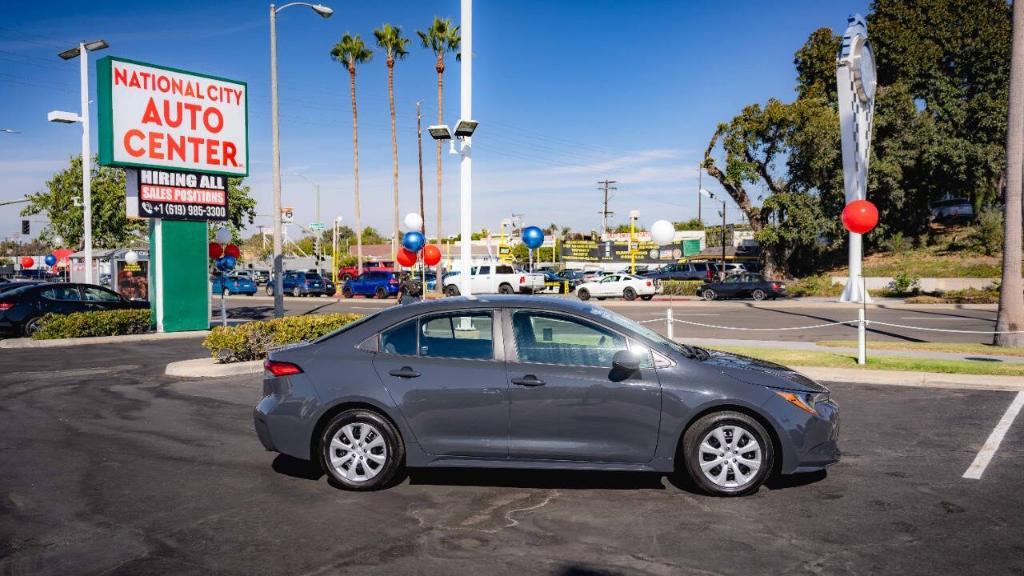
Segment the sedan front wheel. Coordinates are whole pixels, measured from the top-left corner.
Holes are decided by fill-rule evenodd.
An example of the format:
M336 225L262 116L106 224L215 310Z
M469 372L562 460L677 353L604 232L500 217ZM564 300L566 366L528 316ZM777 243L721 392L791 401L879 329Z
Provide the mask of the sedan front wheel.
M751 416L740 412L722 411L706 415L693 424L684 434L682 448L686 467L690 476L699 487L710 494L718 496L741 496L755 492L770 474L774 463L774 451L771 439L763 426Z
M717 297L716 293L710 289L705 289L703 292L703 299L707 301L714 301Z

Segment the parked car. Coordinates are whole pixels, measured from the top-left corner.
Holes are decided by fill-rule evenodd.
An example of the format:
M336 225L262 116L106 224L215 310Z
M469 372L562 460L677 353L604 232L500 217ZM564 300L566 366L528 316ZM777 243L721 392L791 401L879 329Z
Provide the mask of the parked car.
M252 279L257 285L265 285L269 282L271 275L269 270L259 269L254 269L250 271Z
M125 309L149 309L149 302L141 300L129 300L105 287L88 284L64 283L28 283L20 287L0 293L0 334L11 336L31 336L39 329L38 320L48 313L63 314L78 312Z
M58 280L61 277L47 269L23 269L17 272L17 278L29 280L48 281Z
M349 298L358 295L382 299L399 294L400 280L395 273L382 271L370 271L345 281L342 288L342 297Z
M271 351L264 365L263 397L253 411L256 435L267 450L318 463L335 486L353 491L386 488L402 475L402 468L451 467L609 470L688 474L699 488L722 497L754 493L771 475L819 471L840 459L838 406L831 401L829 389L784 366L680 344L611 311L577 301L553 297L485 296L434 300L411 306L391 306L311 343Z
M930 214L930 223L936 225L952 225L968 223L975 219L975 214L973 205L968 198L946 198L929 204Z
M578 286L576 292L578 298L584 301L594 297L601 301L610 297L614 298L621 297L627 300L635 300L638 296L644 300L651 300L660 288L656 280L625 274L612 274L591 282L586 282Z
M677 281L700 280L709 280L713 277L715 268L713 264L706 262L680 262L668 264L652 270L642 276L659 280L673 280Z
M430 291L436 290L436 273L431 270L425 271L426 289ZM422 290L423 275L418 271L411 272L413 281L418 285L420 285L421 292Z
M395 263L392 261L378 261L376 262L364 262L363 272L374 271L395 272ZM354 265L339 268L339 280L346 281L359 275L358 267Z
M471 285L473 294L495 294L532 293L542 291L545 287L545 279L544 274L527 272L515 269L513 266L505 264L482 264L471 268ZM449 296L456 296L460 294L459 283L460 279L459 272L454 272L444 276L444 293Z
M578 282L574 280L565 277L549 269L543 272L545 280L545 291L568 294L574 291Z
M285 294L290 294L295 297L304 296L321 296L325 294L326 288L324 278L315 272L291 271L287 271L282 275L283 290ZM266 284L266 295L274 295L274 282Z
M217 295L222 294L232 295L243 294L249 296L253 296L257 290L256 284L248 277L241 275L217 275L212 278L211 287L212 285L211 293Z
M706 283L697 288L697 296L709 301L724 298L751 298L755 300L775 299L786 296L786 285L780 281L770 280L759 274L743 273L729 275L722 281Z
M325 276L323 277L324 283L324 296L332 296L336 295L338 291L336 285L330 277Z

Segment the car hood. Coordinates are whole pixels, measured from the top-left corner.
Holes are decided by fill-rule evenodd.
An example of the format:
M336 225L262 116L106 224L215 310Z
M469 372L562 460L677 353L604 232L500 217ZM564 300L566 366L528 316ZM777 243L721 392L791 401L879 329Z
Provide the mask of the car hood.
M826 392L827 388L804 375L783 365L736 354L714 351L709 351L710 356L704 363L714 366L726 375L746 383L811 392Z

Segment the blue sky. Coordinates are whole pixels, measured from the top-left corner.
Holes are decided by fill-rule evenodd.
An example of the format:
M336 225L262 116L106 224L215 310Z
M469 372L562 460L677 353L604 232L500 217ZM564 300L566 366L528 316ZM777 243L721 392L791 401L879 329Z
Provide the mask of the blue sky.
M773 2L478 0L474 5L474 115L481 124L474 138L474 228L496 229L501 218L521 212L529 225L566 224L579 231L600 227L598 180L608 178L620 182L611 202L614 223L623 222L631 209L639 209L644 225L661 218L680 220L697 216L697 163L717 123L731 119L746 104L793 97L793 54L820 25L844 30L847 14L867 11L867 0L799 0ZM105 38L112 47L103 53L246 81L250 92L250 178L260 214L269 214L271 205L268 7L264 2L219 2L16 2L7 3L0 31L0 125L22 133L0 135L0 202L41 189L47 177L80 152L80 128L45 122L49 109L78 110L78 64L57 59L56 54L82 40ZM336 13L326 21L300 6L287 9L278 17L283 203L295 207L297 221L313 222L312 187L296 173L320 183L322 221L340 214L349 225L354 222L351 123L347 72L329 58L329 50L345 32L358 33L371 45L373 28L390 21L412 38L436 15L459 19L459 1L445 0L346 3L324 0ZM387 230L391 221L391 148L384 58L381 53L357 71L363 223ZM436 80L432 54L414 41L407 58L395 65L402 214L419 208L414 103L423 101L424 127L437 116ZM451 233L458 227L458 158L444 153L444 229ZM428 233L433 234L436 201L434 146L424 140L424 172ZM445 76L445 119L454 121L459 111L459 64L451 58ZM19 233L18 207L0 207L0 238ZM717 219L716 211L705 203L704 220ZM719 189L705 177L705 188ZM91 94L96 97L93 65Z

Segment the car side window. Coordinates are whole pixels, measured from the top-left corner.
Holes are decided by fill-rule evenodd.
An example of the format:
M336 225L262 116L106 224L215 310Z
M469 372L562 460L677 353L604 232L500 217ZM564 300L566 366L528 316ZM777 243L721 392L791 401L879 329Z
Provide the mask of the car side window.
M55 286L42 291L41 295L45 298L52 300L69 301L80 301L81 297L78 289L73 286Z
M494 359L493 338L493 320L490 312L474 313L449 314L427 318L420 321L419 355L426 357L469 359Z
M692 264L693 269L698 272L705 272L707 269L707 265L703 263L698 263L700 264Z
M514 272L513 268L510 266L497 266L496 269L497 273L502 274L513 274Z
M84 295L84 300L96 302L119 302L120 298L115 293L109 292L100 288L86 286L82 288Z
M381 333L381 352L388 354L411 356L415 356L417 348L417 319L412 319L391 328Z
M601 282L614 282L618 281L619 277L614 275L610 275L601 280Z
M518 311L513 314L513 324L518 357L521 362L579 366L611 367L615 352L628 348L625 338L607 329L566 317L527 311Z
M490 274L490 266L480 266L477 272L477 274L481 275Z

